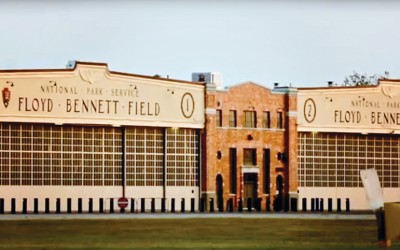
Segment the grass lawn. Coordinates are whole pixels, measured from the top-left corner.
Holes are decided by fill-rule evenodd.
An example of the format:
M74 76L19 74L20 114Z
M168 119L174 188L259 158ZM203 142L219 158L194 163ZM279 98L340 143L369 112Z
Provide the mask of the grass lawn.
M66 249L70 248L93 249L308 249L377 249L376 222L372 220L316 220L294 219L274 219L216 218L214 219L133 219L111 220L38 220L0 221L0 248L5 249ZM393 244L392 249L400 249L400 245L396 240Z

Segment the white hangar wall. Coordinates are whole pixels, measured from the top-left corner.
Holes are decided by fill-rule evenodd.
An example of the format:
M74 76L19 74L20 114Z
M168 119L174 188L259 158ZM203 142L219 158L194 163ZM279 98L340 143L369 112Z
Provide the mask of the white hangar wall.
M303 206L303 197L307 200L307 209L311 210L311 199L322 199L327 210L328 199L332 199L333 210L337 208L338 197L341 202L341 208L345 209L345 202L347 198L351 209L362 210L370 210L360 176L360 170L372 168L376 169L384 192L385 202L391 202L400 200L400 98L400 82L395 80L381 80L377 86L353 87L304 88L298 90L298 145L299 169L298 167L300 210Z
M41 212L48 206L50 211L72 209L89 209L89 202L95 211L101 206L108 210L112 199L117 208L117 199L121 197L138 200L145 197L147 204L151 198L166 199L167 209L174 198L178 209L180 199L185 198L186 208L190 209L191 198L195 200L197 206L199 197L200 131L204 126L204 85L198 83L129 74L109 71L106 64L76 62L74 69L46 70L10 70L0 71L0 88L2 92L2 102L0 108L1 159L0 194L5 211L20 211L25 205L30 212L38 207ZM158 209L162 204L157 200Z

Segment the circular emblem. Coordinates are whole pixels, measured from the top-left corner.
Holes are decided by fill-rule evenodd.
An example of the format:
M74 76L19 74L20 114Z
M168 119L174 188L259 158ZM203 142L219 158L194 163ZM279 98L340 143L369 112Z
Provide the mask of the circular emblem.
M181 102L181 110L184 117L189 118L193 115L194 110L195 106L195 104L193 96L189 93L185 93L182 97Z
M314 100L311 98L309 98L305 101L304 106L304 111L303 109L305 120L309 123L310 123L314 121L316 114L316 106Z

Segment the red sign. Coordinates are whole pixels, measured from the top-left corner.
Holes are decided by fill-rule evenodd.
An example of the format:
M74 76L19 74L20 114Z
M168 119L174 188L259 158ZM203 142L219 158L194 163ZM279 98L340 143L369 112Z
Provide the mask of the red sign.
M128 199L126 197L122 197L118 199L118 206L121 208L126 208L128 205Z

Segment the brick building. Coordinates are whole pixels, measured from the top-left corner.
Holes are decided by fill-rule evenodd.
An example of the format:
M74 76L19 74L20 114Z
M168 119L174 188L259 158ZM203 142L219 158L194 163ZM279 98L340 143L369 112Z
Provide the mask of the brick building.
M289 209L289 204L284 197L297 197L297 147L296 88L275 86L272 90L251 82L247 82L225 89L219 89L219 77L213 73L193 73L193 80L206 82L206 119L202 143L202 196L208 200L213 199L218 210L227 209L228 200L231 198L236 209L241 199L245 208L250 197L253 206L261 203L264 210L269 205L275 204L275 210Z

